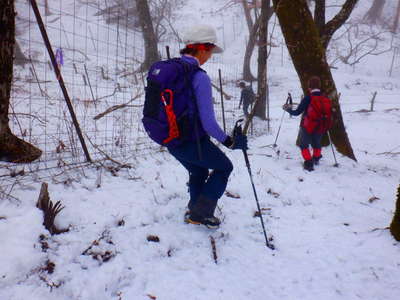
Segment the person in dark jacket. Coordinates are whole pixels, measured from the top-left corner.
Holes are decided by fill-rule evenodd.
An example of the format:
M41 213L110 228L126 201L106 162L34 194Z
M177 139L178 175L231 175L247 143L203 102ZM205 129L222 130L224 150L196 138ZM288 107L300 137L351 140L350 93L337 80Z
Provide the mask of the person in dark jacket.
M255 95L253 90L251 86L246 86L245 81L244 83L243 81L239 83L239 87L242 89L241 94L240 100L238 108L240 109L240 108L243 102L243 110L245 117L247 117L249 113L248 110L249 106L254 102Z
M214 214L218 199L222 196L226 188L229 176L233 169L233 165L229 159L210 139L211 136L229 149L247 149L247 138L244 134L232 137L224 133L215 118L212 97L212 88L210 78L204 70L200 70L193 75L192 86L197 106L198 114L200 121L200 131L205 133L198 142L189 140L180 146L167 149L189 172L189 185L190 199L188 205L188 210L185 215L185 222L195 224L203 224L210 228L216 228L220 225L220 221ZM221 48L216 45L217 40L215 30L207 25L198 25L190 28L183 37L185 48L180 51L181 58L184 62L200 66L207 62L213 54L223 52Z
M300 139L300 147L302 156L304 159L303 167L308 171L314 171L314 165L318 165L321 158L321 140L324 133L313 133L311 134L307 132L304 126L304 119L306 116L308 107L311 101L311 95L316 96L321 96L321 82L320 78L316 76L312 76L308 82L308 86L310 95L305 96L301 101L297 109L293 110L290 104L283 105L283 109L291 115L295 116L299 115L303 113L300 125L300 131L299 135ZM312 155L309 149L310 144L313 150Z

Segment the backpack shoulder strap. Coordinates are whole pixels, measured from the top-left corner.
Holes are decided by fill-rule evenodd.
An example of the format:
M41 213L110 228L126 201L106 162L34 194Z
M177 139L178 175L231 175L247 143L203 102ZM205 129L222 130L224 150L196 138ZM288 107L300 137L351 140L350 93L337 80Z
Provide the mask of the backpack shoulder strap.
M174 58L170 60L175 62L179 64L183 67L184 73L184 74L185 85L190 85L190 89L192 90L193 97L195 97L192 84L191 83L192 80L194 75L198 72L201 71L205 72L200 66L191 64L182 60L181 58Z
M186 62L181 58L173 58L168 61L170 61L179 64L183 67L184 71L186 74L196 70L204 70L199 67L199 66Z
M323 112L325 111L320 111L319 108L318 110L315 104L315 100L313 103L313 99L315 99L317 97L324 97L322 96L317 96L310 94L310 104L315 111L319 114L325 113ZM323 110L323 105L321 105L322 108L321 109Z

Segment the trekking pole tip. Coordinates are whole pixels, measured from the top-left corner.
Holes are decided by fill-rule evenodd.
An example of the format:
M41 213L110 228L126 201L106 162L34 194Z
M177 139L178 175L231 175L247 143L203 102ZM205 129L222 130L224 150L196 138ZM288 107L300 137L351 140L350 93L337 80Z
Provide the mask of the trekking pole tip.
M268 243L266 244L269 249L274 250L275 250L275 246L272 244Z

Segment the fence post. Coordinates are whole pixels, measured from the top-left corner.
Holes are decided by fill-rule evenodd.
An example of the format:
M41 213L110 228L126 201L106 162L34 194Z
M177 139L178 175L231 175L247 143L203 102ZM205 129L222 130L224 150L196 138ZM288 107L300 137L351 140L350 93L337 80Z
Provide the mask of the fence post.
M35 0L30 0L31 5L38 23L39 28L43 39L49 54L55 73L57 79L64 96L66 102L74 125L76 130L88 163L92 161L87 148L77 119L66 88L59 68L53 51L39 10L37 4Z
M225 114L224 107L223 93L222 82L221 69L218 69L219 75L220 90L221 100L222 111L223 125L224 132L226 132Z
M392 73L395 60L398 50L397 46L396 48L395 46L393 50L393 55L391 64L389 74L390 78L392 75Z
M254 130L253 122L253 118L252 117L250 124L250 134L253 135L254 134L253 130ZM253 102L250 107L252 112L253 109Z
M376 90L373 94L373 96L371 100L370 111L372 112L374 109L374 104L377 93L377 92Z

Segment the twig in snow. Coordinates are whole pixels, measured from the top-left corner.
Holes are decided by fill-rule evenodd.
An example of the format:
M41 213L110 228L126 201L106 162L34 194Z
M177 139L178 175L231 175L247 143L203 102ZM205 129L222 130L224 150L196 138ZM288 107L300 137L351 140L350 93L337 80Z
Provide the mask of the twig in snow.
M216 264L218 263L218 259L217 255L216 244L214 237L210 235L210 241L212 249L213 257L214 260Z
M148 235L147 237L147 241L152 242L158 242L156 243L160 242L160 238L158 236L154 235Z
M378 231L379 230L383 230L381 231L390 229L390 227L386 227L384 228L375 228L370 231L371 232Z

